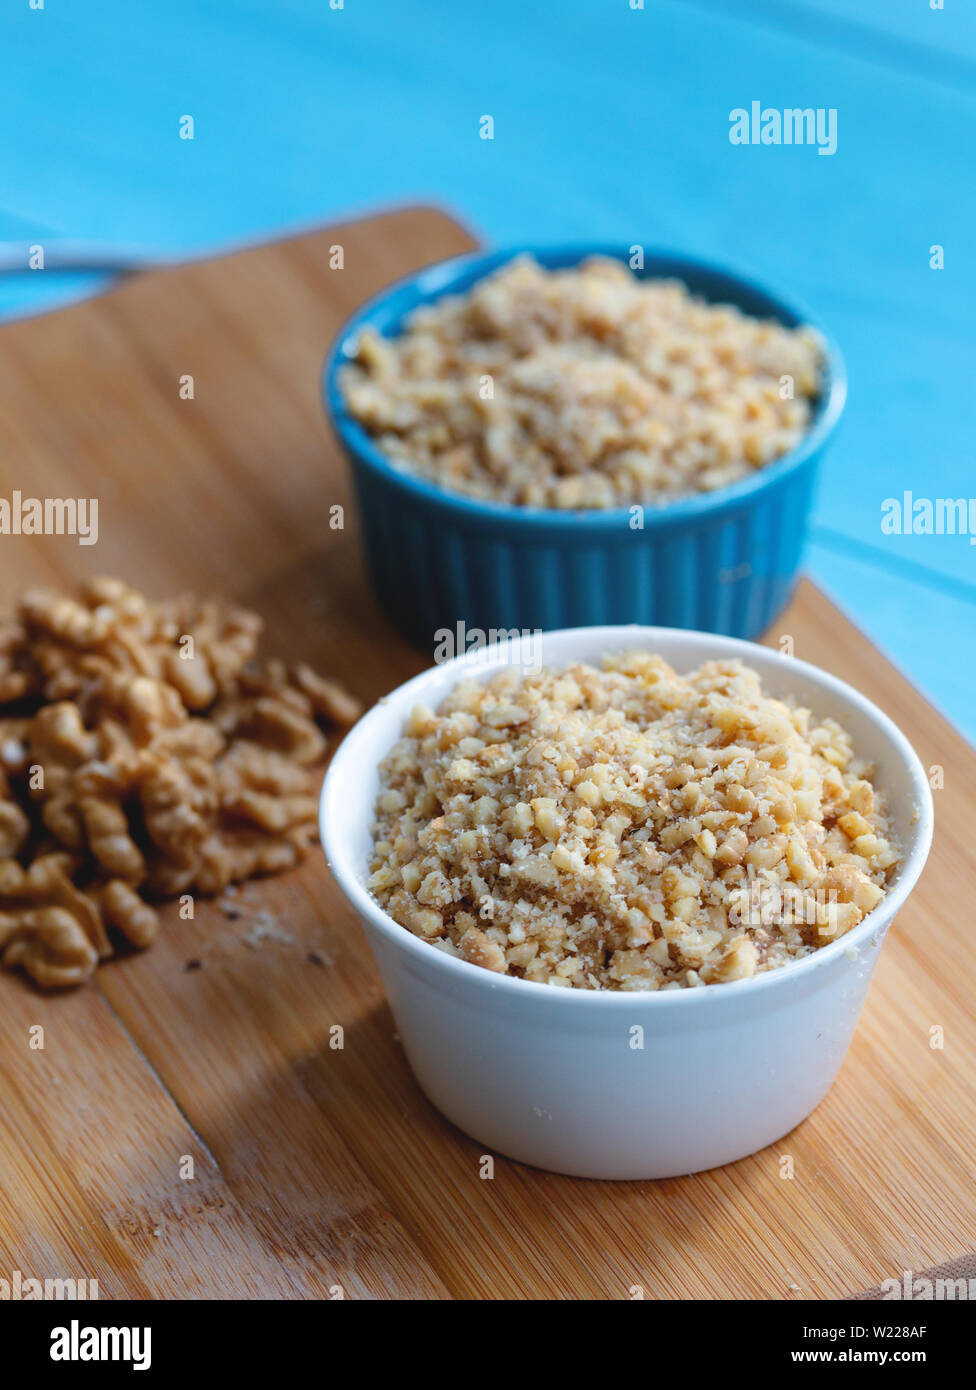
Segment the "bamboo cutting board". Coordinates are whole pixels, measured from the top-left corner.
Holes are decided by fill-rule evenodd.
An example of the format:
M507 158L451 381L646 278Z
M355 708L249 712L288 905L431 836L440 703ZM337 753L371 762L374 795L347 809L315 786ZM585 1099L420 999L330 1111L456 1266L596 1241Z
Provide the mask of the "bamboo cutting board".
M727 1168L664 1183L607 1184L544 1175L499 1157L493 1181L479 1179L480 1149L435 1113L410 1077L364 939L316 853L294 874L247 888L239 922L204 904L190 923L170 911L155 949L102 967L93 985L57 998L34 993L19 977L0 976L0 1276L97 1278L102 1296L194 1297L605 1298L656 1297L787 1298L840 1296L976 1248L976 1123L972 824L976 754L809 583L766 640L792 635L797 655L826 667L873 697L909 734L925 763L945 768L931 864L887 942L852 1050L830 1095L811 1118L775 1147ZM5 601L29 582L69 585L83 573L116 573L157 596L189 587L231 594L265 614L270 648L340 675L368 703L429 663L390 631L366 590L344 466L321 418L317 379L325 348L348 311L393 278L473 244L446 215L417 208L190 266L144 274L94 302L0 329L0 495L99 497L99 543L82 548L71 537L0 537L0 578ZM270 911L280 930L256 945L252 913ZM329 507L345 505L346 529L329 530ZM29 1048L29 1028L44 1026L44 1050ZM344 1050L328 1046L334 1023L345 1028ZM193 376L193 399L180 398L183 377Z

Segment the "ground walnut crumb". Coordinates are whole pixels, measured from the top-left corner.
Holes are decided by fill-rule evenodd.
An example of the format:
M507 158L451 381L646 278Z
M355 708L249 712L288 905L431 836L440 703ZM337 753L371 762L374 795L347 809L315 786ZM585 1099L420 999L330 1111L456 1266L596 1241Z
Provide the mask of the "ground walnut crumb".
M542 983L591 989L656 990L745 979L798 959L845 934L880 902L899 858L870 765L856 757L849 735L835 722L763 693L758 673L737 661L711 662L680 676L658 655L634 651L606 658L601 669L581 664L562 671L503 671L485 683L461 682L437 711L416 707L403 736L382 764L369 889L396 921L438 948L488 969Z
M596 256L571 269L551 271L522 256L462 294L413 311L399 336L388 340L367 329L359 338L357 360L342 370L341 382L348 408L395 465L442 486L483 500L560 509L604 509L638 504L653 505L736 482L791 450L808 430L820 386L823 351L812 329L794 329L694 297L682 282L638 278L621 262Z
M120 942L145 948L156 936L160 920L151 900L189 894L221 894L240 879L290 868L315 838L318 772L327 744L321 726L348 725L360 707L344 689L304 665L256 657L262 622L257 614L220 599L199 601L188 595L156 603L115 578L85 581L77 597L46 591L28 591L0 629L0 965L23 969L42 988L82 983Z

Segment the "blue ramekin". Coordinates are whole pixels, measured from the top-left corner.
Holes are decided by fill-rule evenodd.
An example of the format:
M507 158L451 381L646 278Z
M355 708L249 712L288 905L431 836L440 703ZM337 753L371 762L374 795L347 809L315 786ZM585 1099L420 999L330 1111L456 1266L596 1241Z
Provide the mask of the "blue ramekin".
M385 336L395 336L409 312L446 294L462 292L518 254L529 253L547 268L568 267L594 254L626 261L629 253L613 246L553 248L530 247L467 255L434 265L384 290L355 313L339 333L324 367L323 386L327 414L352 464L371 579L380 605L401 634L430 651L438 632L464 623L465 633L548 629L628 623L697 629L750 639L763 632L788 601L798 576L819 459L842 413L847 380L839 350L818 322L800 306L743 277L709 263L669 253L646 253L641 278L676 278L711 302L731 303L753 316L775 319L787 326L811 325L822 335L825 351L823 384L811 427L797 448L735 485L643 510L643 529L632 529L630 509L573 512L487 503L445 490L393 466L346 408L337 380L339 369L355 357L356 338L366 326Z

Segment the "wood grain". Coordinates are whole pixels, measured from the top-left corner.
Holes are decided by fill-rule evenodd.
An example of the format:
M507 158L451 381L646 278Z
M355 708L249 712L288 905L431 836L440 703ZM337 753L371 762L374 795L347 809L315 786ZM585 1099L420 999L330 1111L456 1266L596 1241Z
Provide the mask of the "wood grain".
M729 1168L671 1182L614 1184L556 1178L498 1158L493 1182L479 1180L479 1146L459 1134L428 1105L407 1071L365 942L317 854L294 874L244 890L241 919L232 922L204 903L190 922L170 912L156 948L103 967L94 986L60 998L44 998L13 976L0 979L0 1275L98 1277L103 1296L382 1297L628 1298L636 1285L649 1297L835 1297L976 1247L976 1046L972 826L976 753L809 583L767 639L792 636L796 653L858 685L908 732L926 764L944 767L931 864L886 945L854 1045L836 1086L811 1119L778 1145ZM0 330L0 495L99 497L100 541L82 548L71 537L0 537L0 579L7 600L29 582L70 584L87 572L118 573L157 596L185 587L228 592L262 610L273 650L308 657L370 702L428 663L392 633L366 590L344 467L321 416L317 378L326 347L346 313L386 281L472 244L445 215L417 208L130 281L101 299ZM252 914L271 911L281 936L253 946ZM331 505L346 506L344 531L328 529ZM329 269L331 246L344 246L344 270ZM46 1029L43 1051L27 1045L34 1024ZM194 399L179 399L180 377L194 376ZM331 1025L343 1026L344 1048L330 1047ZM945 1029L944 1050L929 1046L932 1027ZM195 1177L180 1178L182 1156L194 1157ZM779 1176L787 1153L796 1177Z

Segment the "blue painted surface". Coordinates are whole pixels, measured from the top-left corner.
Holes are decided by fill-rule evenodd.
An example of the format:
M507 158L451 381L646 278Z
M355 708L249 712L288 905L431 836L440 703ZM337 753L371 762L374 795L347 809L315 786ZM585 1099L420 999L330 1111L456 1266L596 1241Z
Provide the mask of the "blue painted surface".
M6 0L0 19L5 81L0 87L0 235L26 245L58 236L140 244L165 254L200 251L396 201L438 200L497 243L591 239L659 244L738 265L805 299L841 341L852 382L847 417L824 470L810 560L814 572L867 632L974 738L971 670L976 631L976 551L963 536L883 535L880 503L907 490L926 497L975 495L971 415L976 268L971 255L976 192L972 131L976 126L976 6L953 0L935 12L922 0L650 0L637 12L624 0L566 0L558 7L516 0L467 7L448 0L349 0L337 11L321 0L123 0L48 0L39 12L25 0ZM734 146L728 141L729 111L755 99L767 107L820 106L838 109L838 153L826 158L810 147ZM0 313L49 306L61 291L58 277L0 277ZM945 270L930 270L928 248L945 246ZM179 117L194 116L195 140L179 140ZM495 140L477 138L484 113L495 117ZM77 277L70 293L86 292L93 280Z

